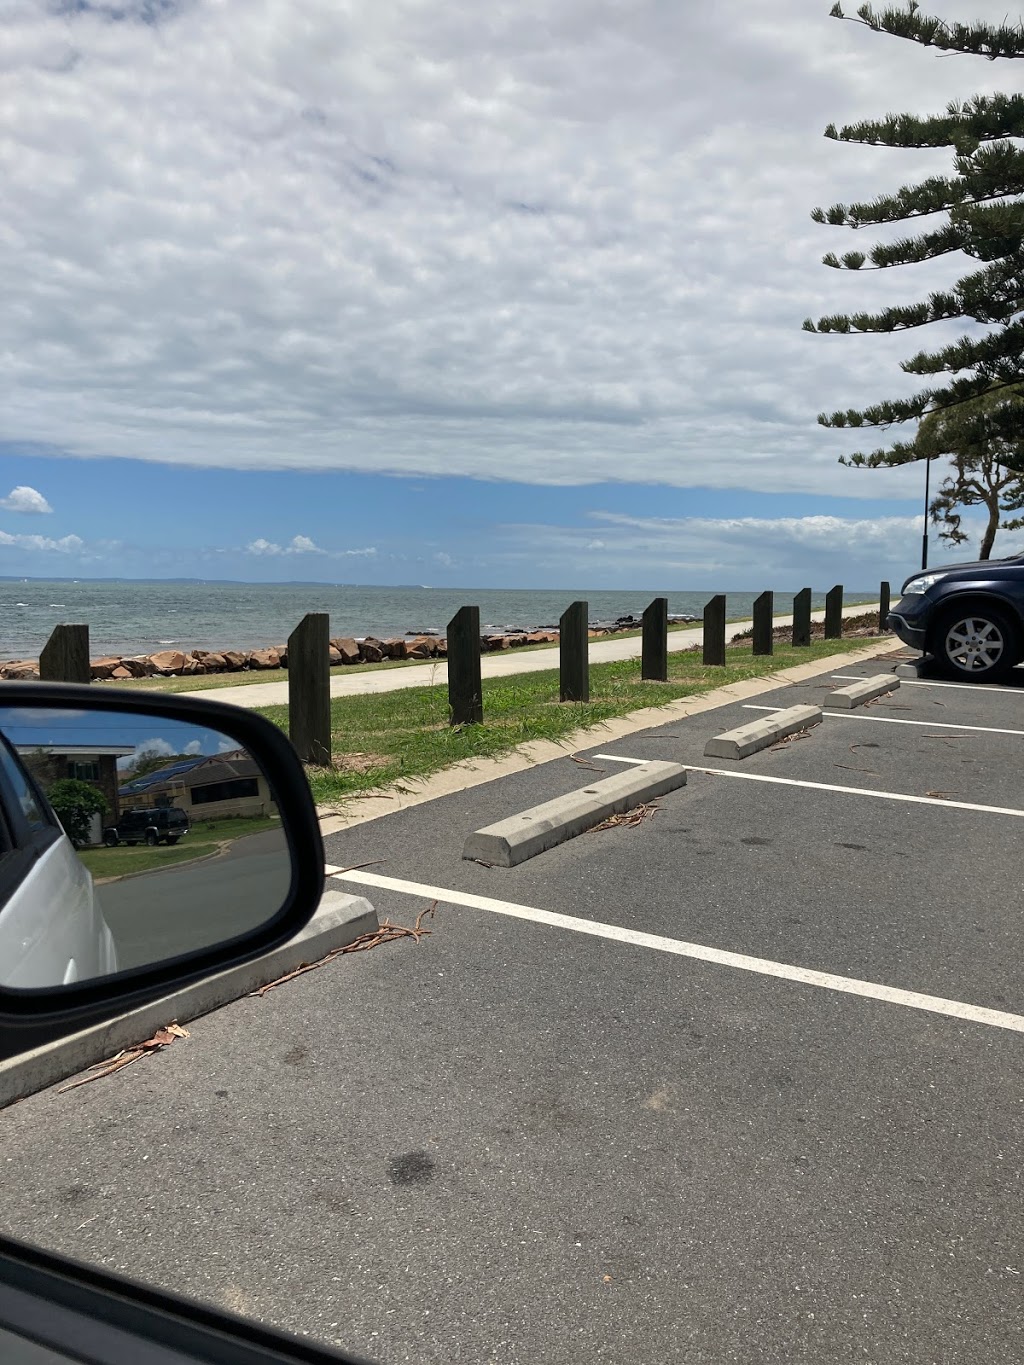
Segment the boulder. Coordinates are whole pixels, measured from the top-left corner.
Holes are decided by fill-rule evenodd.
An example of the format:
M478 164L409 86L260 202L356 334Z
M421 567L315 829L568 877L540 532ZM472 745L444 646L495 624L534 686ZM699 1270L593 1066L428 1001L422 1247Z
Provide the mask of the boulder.
M183 670L187 657L179 650L164 650L151 654L150 659L156 672L163 676L168 676L178 674Z
M225 657L222 653L212 652L203 652L202 661L207 672L215 672L224 670L227 667ZM200 657L197 651L193 657Z
M138 678L152 676L157 670L148 656L122 658L120 666L126 669L133 678Z
M400 660L406 658L406 641L402 638L392 637L383 642L383 649L387 658Z
M360 656L360 649L355 639L346 637L331 640L331 645L338 650L343 664L354 664L359 662Z
M114 675L114 670L121 666L121 658L117 656L111 656L92 661L90 667L92 680L104 680L109 679Z
M113 670L110 678L120 680L130 679L135 676L131 673L129 669L122 664Z
M280 667L280 656L276 648L252 650L247 657L247 664L249 668L258 669L275 669Z
M533 644L542 644L557 643L559 638L558 633L549 631L533 631L528 634L526 638L528 643Z
M360 658L362 662L371 663L376 663L381 662L384 657L384 650L382 642L370 639L366 639L361 643L360 650Z
M207 669L204 662L195 658L187 658L181 671L183 675L188 675L188 676L207 673Z
M222 652L225 667L227 671L239 671L246 665L246 655L239 651L229 650Z
M331 667L340 666L345 662L341 653L334 644L330 644L328 653L329 655L329 663Z
M406 650L406 659L424 660L433 656L433 642L425 639L416 639L407 643Z
M34 661L24 660L7 662L0 671L0 675L7 680L38 680L39 676L38 667Z

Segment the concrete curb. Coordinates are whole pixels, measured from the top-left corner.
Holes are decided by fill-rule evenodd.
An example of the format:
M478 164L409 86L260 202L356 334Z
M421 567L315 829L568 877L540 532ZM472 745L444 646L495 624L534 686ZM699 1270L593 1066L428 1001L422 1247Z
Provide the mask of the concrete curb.
M678 764L654 760L597 782L588 787L559 797L470 834L465 841L463 859L484 861L494 866L509 868L580 834L611 815L622 813L686 784L687 770Z
M846 666L906 649L899 639L877 638L854 650L772 672L767 658L765 675L720 687L706 693L644 708L579 729L558 741L540 740L528 742L512 752L492 758L464 759L426 778L410 779L347 799L338 807L318 807L322 834L326 836L521 772L600 743L609 743L679 719L714 710L737 701L746 701L788 684L808 682Z
M168 1023L188 1021L234 1001L305 963L315 961L336 947L343 947L379 926L375 910L365 898L327 889L311 921L301 932L286 943L251 962L227 970L112 1019L0 1063L0 1108L114 1056L119 1050L134 1046Z
M899 689L900 684L899 677L892 673L875 675L832 692L825 698L825 705L849 710L876 698Z
M822 708L814 705L798 705L778 712L770 716L749 723L709 739L704 750L704 756L729 759L742 759L769 746L779 739L822 722Z
M929 660L923 659L898 664L894 671L897 679L914 680L925 676Z

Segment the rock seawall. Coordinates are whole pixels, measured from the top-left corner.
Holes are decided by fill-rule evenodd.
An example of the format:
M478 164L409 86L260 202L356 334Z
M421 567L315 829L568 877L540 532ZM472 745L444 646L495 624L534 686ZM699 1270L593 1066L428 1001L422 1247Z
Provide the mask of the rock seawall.
M91 660L91 676L94 681L127 681L154 676L175 677L280 669L288 667L286 644L245 651L195 649L187 652L171 649L140 655L114 654ZM425 660L447 658L447 639L436 634L413 634L385 639L341 637L330 640L330 666L380 663L389 660ZM482 652L492 652L532 645L558 643L558 629L518 630L481 636ZM38 660L22 659L0 663L0 680L38 680ZM591 640L640 628L640 617L623 617L611 624L595 624L587 631ZM675 622L691 621L696 618L674 617Z

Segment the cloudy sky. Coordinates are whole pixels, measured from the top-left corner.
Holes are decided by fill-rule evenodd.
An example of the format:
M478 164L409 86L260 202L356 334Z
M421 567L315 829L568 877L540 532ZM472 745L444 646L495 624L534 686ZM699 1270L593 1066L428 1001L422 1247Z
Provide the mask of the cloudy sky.
M875 194L949 166L949 154L849 147L822 138L824 125L897 111L938 112L948 100L1012 84L1005 65L939 54L829 18L827 0L187 0L3 0L0 4L0 269L4 382L0 400L0 574L225 578L478 586L741 588L901 579L920 553L922 470L855 472L836 463L857 441L816 426L817 412L908 392L898 359L960 334L951 323L906 338L814 336L799 330L805 316L914 299L963 273L963 258L859 276L827 270L820 255L865 244L855 233L810 222L811 207ZM971 17L1004 18L1005 5L978 0ZM931 12L964 18L963 5L937 0Z

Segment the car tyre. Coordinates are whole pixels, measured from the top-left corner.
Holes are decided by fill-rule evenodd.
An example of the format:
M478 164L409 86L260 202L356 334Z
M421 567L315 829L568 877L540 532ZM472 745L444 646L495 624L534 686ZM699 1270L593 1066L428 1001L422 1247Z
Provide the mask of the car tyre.
M113 848L117 846L119 841L116 831L109 830L104 833L103 840L104 845L109 848Z
M154 847L159 843L159 838L156 832L152 830L146 832L145 839L146 846Z
M993 682L1005 677L1020 660L1022 647L1020 626L1008 613L997 607L954 607L946 610L938 620L931 643L937 669L948 678L978 682Z
M176 836L168 836L166 841L169 846L177 845L181 836L174 835Z

